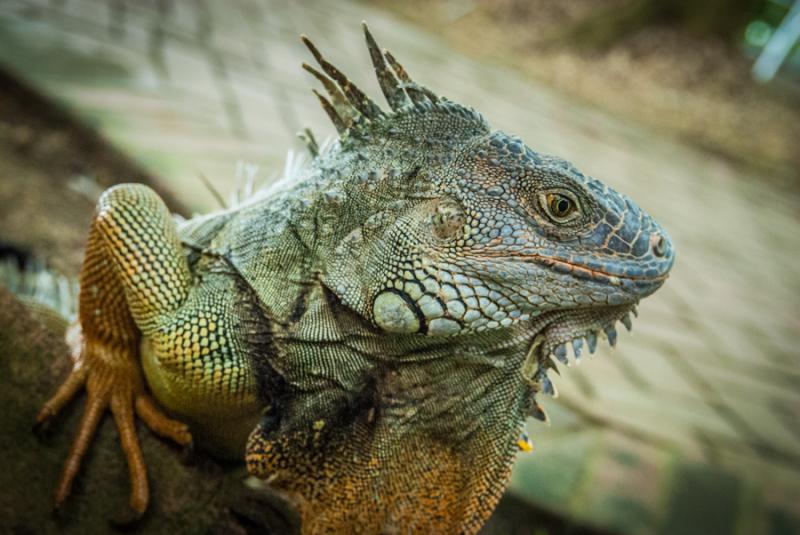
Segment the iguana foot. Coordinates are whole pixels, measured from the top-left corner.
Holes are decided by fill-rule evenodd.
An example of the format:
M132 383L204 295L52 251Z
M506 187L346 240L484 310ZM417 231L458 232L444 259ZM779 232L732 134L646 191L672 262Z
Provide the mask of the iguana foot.
M166 437L183 446L191 446L192 438L185 424L170 418L163 413L145 391L143 379L135 352L135 344L110 344L86 339L81 345L73 350L73 370L57 390L53 397L45 403L37 416L37 425L42 425L51 419L84 387L87 393L85 409L55 492L54 507L59 510L69 495L74 480L104 412L109 408L113 415L120 435L120 441L128 464L131 483L130 507L137 518L147 509L149 490L145 465L136 432L134 413L156 434Z

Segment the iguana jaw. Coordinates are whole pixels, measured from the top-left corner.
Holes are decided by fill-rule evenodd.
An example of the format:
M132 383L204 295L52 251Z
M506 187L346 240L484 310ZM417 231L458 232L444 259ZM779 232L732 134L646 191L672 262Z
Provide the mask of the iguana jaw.
M570 311L561 311L550 313L551 321L541 332L542 338L541 352L543 356L553 356L566 365L569 348L578 362L583 353L583 342L588 348L590 353L595 353L598 339L605 338L612 347L616 345L617 338L616 323L621 322L628 330L632 329L632 315L637 316L637 304L626 304L598 309L589 309Z
M557 398L558 392L547 373L551 369L557 370L556 361L568 366L572 363L568 358L569 352L573 354L575 363L578 364L584 352L584 343L592 355L597 348L599 338L605 338L613 348L617 340L616 322L620 322L630 331L632 327L631 315L637 316L637 303L601 308L569 311L554 311L543 314L535 321L531 331L531 340L526 358L522 365L521 371L531 388L532 394L528 406L527 415L546 422L550 420L536 399L536 394L544 393Z
M580 293L586 299L576 306L566 306L541 312L533 321L538 347L538 361L547 367L554 367L553 361L557 360L564 364L569 364L567 356L571 351L577 363L581 358L585 344L590 353L595 353L598 339L605 338L612 347L616 346L617 336L616 323L620 322L630 331L632 327L632 315L636 316L639 301L655 292L667 280L672 264L671 258L658 271L654 270L645 275L637 271L634 275L626 264L612 262L583 264L574 255L571 261L553 256L547 256L532 254L516 259L538 266L551 281L558 280L563 286L576 282L582 285Z

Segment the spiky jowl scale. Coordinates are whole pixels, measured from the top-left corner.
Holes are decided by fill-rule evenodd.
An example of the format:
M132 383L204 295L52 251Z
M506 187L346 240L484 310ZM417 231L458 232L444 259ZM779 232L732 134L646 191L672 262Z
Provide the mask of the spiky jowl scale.
M53 417L69 398L86 384L90 401L57 491L57 503L63 503L103 410L114 412L132 473L132 508L141 514L149 500L144 464L135 434L134 413L156 431L186 445L191 439L186 426L161 414L149 396L188 424L192 434L206 447L236 457L245 454L249 470L297 499L305 533L414 531L444 533L476 532L492 511L507 482L513 457L528 441L520 438L525 416L548 420L535 395L557 392L547 375L556 360L568 360L567 347L579 358L584 337L591 353L601 332L614 344L618 319L627 325L636 303L662 286L675 257L668 235L638 205L560 159L536 153L516 137L492 130L479 113L438 96L413 80L392 55L380 49L365 27L368 50L390 110L385 112L303 37L321 70L305 65L329 95L318 97L341 137L331 147L320 149L310 134L304 135L315 158L286 182L233 208L175 225L161 200L145 186L123 184L102 196L91 230L81 280L80 316L75 346L75 371L39 414L40 422Z

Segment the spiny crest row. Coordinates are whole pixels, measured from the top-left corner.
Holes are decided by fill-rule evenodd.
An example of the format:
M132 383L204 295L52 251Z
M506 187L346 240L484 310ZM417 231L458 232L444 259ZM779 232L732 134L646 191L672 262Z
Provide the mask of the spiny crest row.
M303 68L320 81L328 95L328 98L316 90L312 90L319 100L324 110L340 135L347 133L351 128L365 122L378 122L387 116L377 104L355 85L336 67L326 60L307 36L301 34L301 39L307 47L324 73L303 62ZM393 112L412 110L424 111L439 108L457 113L484 122L478 113L451 102L412 80L405 69L387 49L381 50L369 30L364 21L362 25L367 45L380 87L390 107Z

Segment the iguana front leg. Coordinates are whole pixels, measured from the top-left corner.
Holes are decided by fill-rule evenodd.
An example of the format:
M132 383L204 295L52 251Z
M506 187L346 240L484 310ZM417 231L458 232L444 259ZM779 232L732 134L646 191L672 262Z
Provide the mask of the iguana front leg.
M140 335L153 331L162 320L175 312L186 299L191 278L177 235L174 223L163 201L150 189L141 185L125 184L110 189L101 196L91 227L80 281L79 320L70 333L74 365L71 373L52 398L44 404L37 417L40 424L52 418L83 387L87 393L86 407L55 493L55 507L61 506L67 497L98 424L106 409L111 409L120 435L120 441L128 462L131 484L130 506L137 515L145 511L148 502L149 492L145 465L136 433L134 413L140 417L151 430L182 445L189 445L192 439L186 425L164 415L146 392L139 356Z

